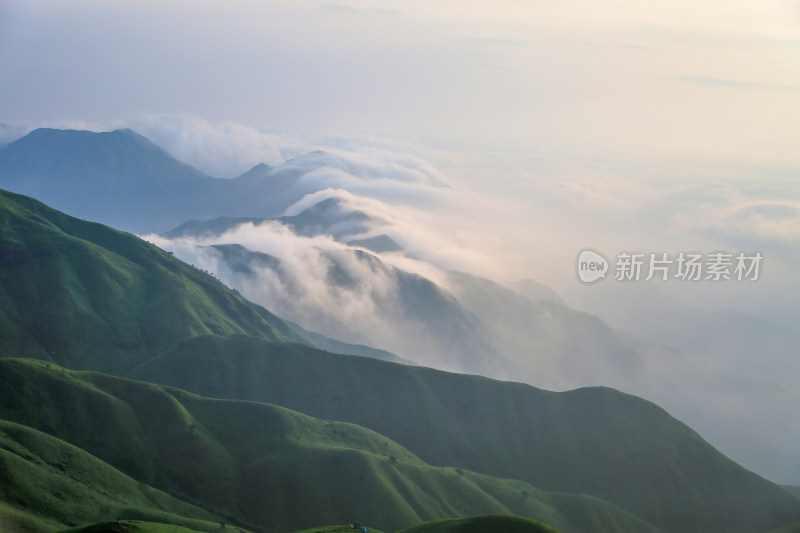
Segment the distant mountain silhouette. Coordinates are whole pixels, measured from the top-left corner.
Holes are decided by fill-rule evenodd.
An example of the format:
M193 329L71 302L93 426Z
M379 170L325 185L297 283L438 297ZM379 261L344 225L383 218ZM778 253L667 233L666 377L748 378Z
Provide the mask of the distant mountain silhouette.
M5 147L0 153L0 186L11 191L35 197L58 209L79 217L110 224L120 228L140 232L147 232L179 223L197 213L209 210L213 202L225 188L226 182L208 176L190 166L180 162L142 136L128 129L101 133L66 130L38 129Z
M0 188L34 197L72 215L138 233L164 232L188 220L207 220L222 216L278 218L291 205L313 190L299 180L302 175L324 164L337 164L347 166L345 162L319 151L304 154L275 167L260 164L235 179L217 179L179 161L144 137L129 129L98 133L87 131L49 129L38 129L0 149Z

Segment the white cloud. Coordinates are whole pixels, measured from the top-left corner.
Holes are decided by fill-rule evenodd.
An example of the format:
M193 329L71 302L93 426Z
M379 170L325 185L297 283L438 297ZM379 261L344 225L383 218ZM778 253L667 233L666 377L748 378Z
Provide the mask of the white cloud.
M435 366L437 350L428 345L429 353L416 351L422 341L407 332L417 327L404 313L397 292L398 285L391 270L376 267L368 261L359 260L350 248L326 236L304 237L296 235L280 223L267 222L262 224L244 223L219 236L194 240L174 240L155 235L148 235L144 238L167 250L174 252L176 256L216 275L225 283L238 289L242 294L283 317L299 323L309 329L349 342L372 344ZM241 244L251 251L263 253L277 259L279 263L267 266L254 262L247 265L253 270L248 274L231 267L218 249L210 248L211 244ZM428 265L422 266L431 273L436 270Z
M149 115L124 121L124 125L138 132L166 150L175 157L214 177L229 178L238 176L259 163L275 165L284 162L283 150L293 155L307 147L299 138L283 134L268 134L244 125L227 121L213 124L202 119L186 115Z

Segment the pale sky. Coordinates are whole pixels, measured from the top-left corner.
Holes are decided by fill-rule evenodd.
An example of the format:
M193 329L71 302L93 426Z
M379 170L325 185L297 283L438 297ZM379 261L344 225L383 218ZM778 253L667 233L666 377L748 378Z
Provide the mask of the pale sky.
M497 2L384 0L325 3L306 1L207 1L4 0L0 5L0 122L77 120L103 122L156 113L186 113L213 121L228 120L266 129L519 139L552 143L571 150L620 155L689 156L775 165L800 164L800 150L796 150L800 118L800 3L795 0L632 1L502 0Z

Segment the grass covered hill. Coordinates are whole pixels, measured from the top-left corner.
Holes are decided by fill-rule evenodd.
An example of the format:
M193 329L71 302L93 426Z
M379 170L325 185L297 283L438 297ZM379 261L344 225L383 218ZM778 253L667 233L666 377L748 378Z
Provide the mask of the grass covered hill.
M317 419L280 407L252 402L215 400L174 389L88 372L70 371L45 362L22 359L0 359L0 436L0 460L3 466L2 501L19 513L69 525L118 517L170 523L213 532L223 522L254 531L292 531L323 523L343 523L355 518L388 531L443 517L482 514L514 514L539 518L570 532L590 531L657 532L652 526L606 502L575 494L549 494L521 481L507 480L462 470L428 465L408 450L380 434L352 424Z
M229 335L236 334L280 342L299 342L324 347L330 351L397 361L404 361L389 352L332 340L318 334L308 335L263 308L245 299L210 275L133 235L68 216L31 198L0 190L0 339L0 356L25 357L47 360L69 367L123 373L185 339L204 334Z
M182 340L201 334L240 334L276 341L304 341L303 337L274 315L242 298L209 275L176 259L169 254L132 235L70 217L27 197L0 191L0 336L3 340L0 355L28 357L49 360L68 367L124 372Z
M761 531L796 521L800 513L798 503L784 490L729 460L690 429L654 404L603 386L556 393L525 385L353 357L332 357L305 346L278 346L251 338L203 336L192 339L138 368L129 377L174 386L211 397L244 399L277 404L325 419L342 420L370 428L394 440L430 464L452 465L502 478L521 479L547 491L587 494L608 501L666 530L681 533L715 531Z
M214 532L222 518L206 510L171 496L129 476L89 453L56 437L4 419L0 421L0 531L7 533L49 532L62 529L66 526L101 520L115 520L119 517L135 517L164 523L181 524L199 531Z

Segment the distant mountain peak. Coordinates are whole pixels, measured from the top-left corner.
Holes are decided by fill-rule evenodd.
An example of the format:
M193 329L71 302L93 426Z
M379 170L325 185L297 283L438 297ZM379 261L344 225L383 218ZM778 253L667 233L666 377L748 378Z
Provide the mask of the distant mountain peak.
M130 129L102 132L40 128L6 146L0 153L0 187L22 194L35 197L59 209L86 219L95 220L138 232L147 232L174 225L191 217L210 203L209 199L218 196L219 181L176 159L145 137Z
M264 163L258 163L251 168L242 175L238 176L237 180L258 179L265 177L267 174L273 167Z
M105 134L124 135L152 146L157 146L145 136L141 134L130 128L123 128L105 132L98 132L99 135ZM157 148L161 149L160 147Z
M267 164L262 162L255 165L250 169L251 171L258 170L267 170L272 167L271 166Z

